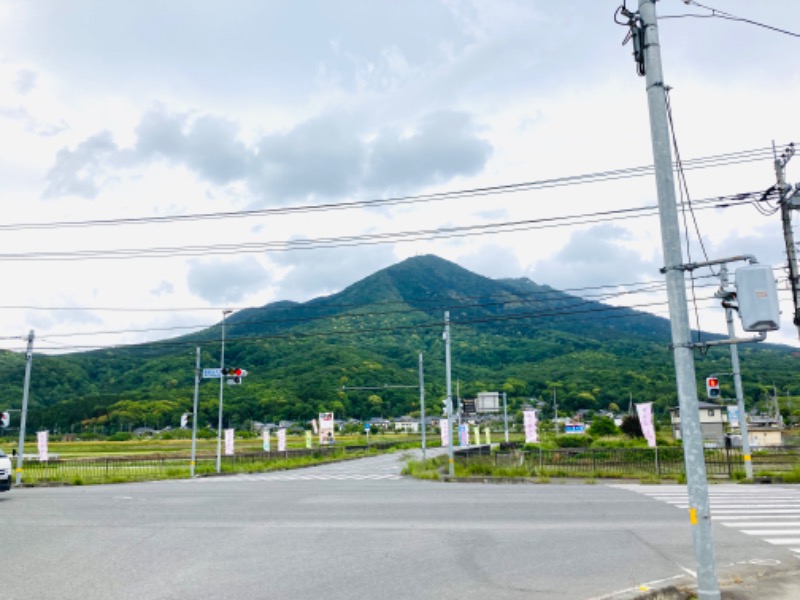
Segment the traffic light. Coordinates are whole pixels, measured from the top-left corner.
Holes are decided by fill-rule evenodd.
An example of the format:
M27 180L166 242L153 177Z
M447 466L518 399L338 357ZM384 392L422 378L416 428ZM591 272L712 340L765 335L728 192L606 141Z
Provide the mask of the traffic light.
M10 423L10 413L8 412L4 412L0 413L0 427L5 428L7 428Z
M719 380L716 376L711 376L706 379L707 396L712 399L718 398L720 395L720 387Z
M221 371L226 378L229 385L238 385L242 383L242 378L247 375L247 371L243 369L239 368L225 368Z

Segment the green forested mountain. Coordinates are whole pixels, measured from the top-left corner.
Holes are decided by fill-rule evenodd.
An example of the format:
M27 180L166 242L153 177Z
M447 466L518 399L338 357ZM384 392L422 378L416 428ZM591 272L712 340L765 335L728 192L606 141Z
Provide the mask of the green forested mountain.
M661 414L676 402L668 323L665 319L572 296L526 279L490 280L432 255L412 258L378 272L333 295L304 303L280 302L238 312L227 319L226 365L246 368L250 374L241 386L225 386L226 425L240 426L249 420L309 419L321 410L332 410L340 417L398 416L418 409L419 393L414 389L355 391L341 388L415 385L418 381L418 353L423 351L427 401L438 410L444 393L443 314L450 311L454 386L458 380L462 398L484 390L506 391L512 408L539 396L549 399L555 390L562 410L607 408L611 402L626 408L630 397L637 402L654 401ZM203 368L219 366L220 327L154 344L57 356L35 356L32 373L29 424L58 431L103 427L106 431L147 424L153 426L177 425L180 414L191 409L194 385L195 349L201 347ZM788 347L756 345L739 347L748 404L761 400L775 384L782 394L800 394L799 360ZM7 408L20 407L25 360L19 355L0 352L0 397ZM699 383L708 374L730 372L728 348L719 348L696 360ZM201 423L215 423L219 389L216 379L201 383ZM723 396L733 397L732 380L723 376Z

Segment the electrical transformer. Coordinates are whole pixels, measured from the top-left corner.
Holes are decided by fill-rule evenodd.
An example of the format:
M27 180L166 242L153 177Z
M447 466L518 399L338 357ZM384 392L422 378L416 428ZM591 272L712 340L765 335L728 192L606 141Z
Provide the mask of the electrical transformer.
M743 330L751 332L762 332L778 330L780 326L780 312L775 279L772 269L769 265L751 264L735 270L735 277L739 315L741 319Z

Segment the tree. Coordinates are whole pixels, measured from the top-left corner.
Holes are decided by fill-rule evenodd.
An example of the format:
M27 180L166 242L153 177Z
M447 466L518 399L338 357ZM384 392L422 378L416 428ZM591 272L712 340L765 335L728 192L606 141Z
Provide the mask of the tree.
M636 438L642 438L643 434L638 416L636 415L628 415L623 420L619 428L629 437Z
M593 421L588 431L589 435L593 437L602 437L615 435L619 433L619 429L611 418L603 416L597 416Z

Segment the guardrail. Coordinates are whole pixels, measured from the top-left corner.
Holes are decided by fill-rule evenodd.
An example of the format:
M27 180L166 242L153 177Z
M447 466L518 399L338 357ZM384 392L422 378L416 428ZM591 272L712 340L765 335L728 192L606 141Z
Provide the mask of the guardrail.
M52 457L47 461L30 460L26 456L23 462L23 484L29 485L61 483L74 485L139 481L175 478L188 478L190 474L190 456L173 454L137 457L70 458L66 459ZM225 473L265 471L302 466L309 464L339 460L354 453L367 451L366 447L352 446L332 446L309 449L290 449L283 451L240 453L221 457L221 471ZM196 475L216 475L216 455L205 454L196 456ZM382 442L370 445L369 451L385 451L400 443Z
M546 449L530 451L500 450L491 455L484 453L456 452L457 460L466 465L473 461L493 461L494 466L525 467L546 475L592 474L609 477L617 476L628 477L650 476L663 477L680 477L686 473L682 447L647 448L576 448ZM780 474L800 468L800 447L768 447L753 450L751 455L754 473ZM744 477L744 458L740 448L721 448L717 449L705 449L706 475L711 479L721 478L728 479Z

